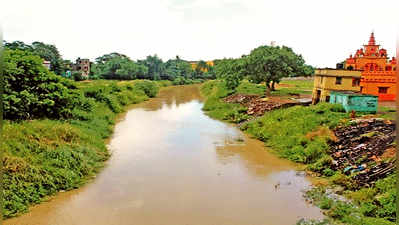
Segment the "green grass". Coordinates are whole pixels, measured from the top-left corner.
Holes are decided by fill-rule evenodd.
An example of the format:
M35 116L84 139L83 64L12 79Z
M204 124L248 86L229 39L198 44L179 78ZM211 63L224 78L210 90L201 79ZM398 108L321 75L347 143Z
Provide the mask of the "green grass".
M263 141L268 146L272 148L276 153L282 157L287 158L293 161L308 164L316 163L320 160L324 160L327 155L327 151L328 147L327 142L329 139L328 133L322 133L309 138L305 135L320 128L332 128L338 125L343 119L348 118L348 114L343 112L343 108L339 105L325 103L307 107L301 106L296 106L284 109L280 109L268 112L263 116L253 121L246 124L241 128L258 139Z
M311 90L313 89L314 81L313 79L307 79L305 80L283 80L279 83L281 84L285 84L293 86L291 87L293 88L307 90Z
M330 167L332 160L328 153L328 142L331 137L331 130L338 125L347 125L350 115L344 112L343 106L326 103L322 103L306 107L298 106L266 112L263 116L242 125L241 129L262 141L274 152L281 157L300 163L306 164L308 169L328 178L331 184L342 185L347 188L344 195L353 200L353 204L327 199L319 189L314 189L313 192L309 192L311 196L322 209L328 210L328 215L339 224L343 223L353 225L370 224L392 225L396 218L396 202L395 175L383 179L377 182L375 186L371 188L357 190L351 178L338 172L332 171ZM220 81L208 81L201 86L201 93L207 98L203 108L207 114L214 118L231 122L239 122L244 118L248 118L243 107L238 104L231 104L225 103L221 99L236 92L227 89L224 83ZM244 81L235 91L247 94L262 94L261 87ZM301 92L309 85L309 81L294 81L302 87L296 91ZM293 90L286 88L283 92L287 93ZM381 108L385 113L389 109ZM321 222L319 224L327 224Z
M204 83L201 87L201 93L208 98L207 99L204 105L203 109L206 113L208 115L213 118L230 122L236 123L240 122L249 118L245 113L247 109L239 104L224 103L221 99L236 92L228 90L225 83L217 80L213 80ZM250 87L251 83L245 83L236 88L242 92L240 93L251 94L255 94L260 92L261 88L254 86Z
M248 81L245 80L240 83L240 84L236 89L236 93L245 94L252 94L256 95L263 96L265 95L266 87L265 85L255 84L251 83Z
M325 210L327 215L335 220L348 225L373 225L377 224L386 225L391 225L395 224L396 218L396 184L395 186L396 175L392 175L388 177L377 181L375 186L371 188L364 188L354 192L350 191L346 192L346 197L352 201L346 202L329 197L326 193L326 188L322 187L314 188L306 193L307 198L312 199L312 201L322 209Z
M395 108L382 106L379 105L378 108L377 113L379 117L392 120L396 120L396 115L397 113Z
M342 119L348 118L349 116L340 105L336 105L325 103L309 107L297 106L285 109L280 109L268 112L263 116L242 126L243 130L257 138L265 142L265 144L273 149L279 156L298 162L309 164L315 164L314 169L322 170L326 169L324 161L326 161L328 136L319 135L310 140L305 136L310 132L314 131L323 127L332 128L338 125ZM245 114L246 108L238 104L225 103L221 99L233 93L257 94L264 93L264 88L260 85L252 84L245 81L234 91L228 90L224 82L218 81L208 81L202 85L201 90L202 94L207 97L203 110L210 116L214 118L231 122L240 122L250 117Z
M86 110L81 109L73 111L73 120L52 120L44 119L18 122L10 121L5 121L0 146L4 153L3 164L4 162L3 177L4 209L3 214L4 218L12 217L28 211L29 206L44 201L50 196L61 190L69 190L80 187L102 168L109 155L104 141L112 134L114 122L119 112L123 112L126 106L144 101L156 95L160 86L170 85L170 82L137 81L124 82L98 80L91 82L78 82L79 89L89 101L88 101Z
M272 92L272 95L279 96L283 96L291 94L310 94L312 93L313 85L313 79L308 79L310 80L283 80L279 83L282 85L290 85L286 87L285 86L278 88L276 91Z

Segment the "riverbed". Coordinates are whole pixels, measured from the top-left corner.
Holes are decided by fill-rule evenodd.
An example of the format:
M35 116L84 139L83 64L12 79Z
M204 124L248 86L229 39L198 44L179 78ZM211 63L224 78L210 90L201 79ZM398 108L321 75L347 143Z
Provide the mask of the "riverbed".
M124 224L147 225L292 225L301 218L323 219L320 209L305 202L301 192L311 184L309 179L297 170L297 166L289 161L281 159L268 152L263 143L247 136L234 126L210 118L202 110L203 102L197 85L162 88L158 97L143 103L135 105L122 115L109 142L109 148L112 154L106 166L95 179L80 189L58 194L49 201L32 207L29 213L4 221L5 225L119 225Z

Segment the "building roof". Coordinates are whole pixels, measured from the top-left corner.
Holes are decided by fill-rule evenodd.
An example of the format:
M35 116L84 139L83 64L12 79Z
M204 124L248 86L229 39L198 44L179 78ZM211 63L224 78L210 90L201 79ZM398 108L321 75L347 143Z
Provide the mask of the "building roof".
M359 96L379 97L375 95L374 95L359 93L361 92L347 91L340 91L334 90L336 91L330 91L330 94L334 94L332 93L342 95Z
M353 70L339 69L325 68L323 69L316 69L315 72L315 76L324 76L341 77L361 77L361 71L359 70Z

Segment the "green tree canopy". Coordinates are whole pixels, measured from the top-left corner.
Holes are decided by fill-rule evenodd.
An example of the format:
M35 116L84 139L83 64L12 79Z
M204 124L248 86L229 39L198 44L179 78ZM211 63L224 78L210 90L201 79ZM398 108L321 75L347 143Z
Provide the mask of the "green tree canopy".
M282 77L286 77L295 76L299 74L304 74L304 61L301 55L295 54L291 48L285 46L279 47L281 46L272 47L274 46L261 46L251 51L250 55L247 58L247 66L249 78L250 81L257 83L265 82L266 85L269 91L275 89L274 87L275 83L279 83Z
M61 55L55 45L46 44L41 42L33 42L32 45L25 44L25 43L21 41L7 42L5 40L4 45L6 49L29 51L45 60L50 62L51 63L50 70L60 75L64 73L67 68L66 67L63 60Z
M182 77L188 79L192 77L193 75L193 71L190 64L188 62L181 60L177 55L176 59L172 59L167 61L165 64L165 71L163 77L162 75L162 79L174 80L178 77Z
M15 50L6 49L4 52L4 90L3 103L4 117L7 119L26 119L41 118L45 117L50 118L69 118L73 116L72 111L86 106L85 100L72 81L56 75L48 70L42 65L43 59L29 51L17 49Z
M235 89L239 84L242 79L246 76L247 72L246 70L247 66L247 60L246 58L242 58L234 59L231 58L229 59L218 60L217 64L215 64L215 69L216 77L220 79L224 79L226 82L228 88L231 89Z
M153 56L147 56L145 60L140 60L139 63L145 65L148 69L148 73L146 77L143 78L147 79L156 80L160 80L161 76L163 76L165 72L165 66L161 58L159 58L156 54Z
M96 75L105 79L109 79L128 80L136 79L145 76L148 72L147 67L141 64L135 62L131 60L126 56L118 53L110 53L112 54L107 54L103 56L96 58L97 63L92 65L92 73Z

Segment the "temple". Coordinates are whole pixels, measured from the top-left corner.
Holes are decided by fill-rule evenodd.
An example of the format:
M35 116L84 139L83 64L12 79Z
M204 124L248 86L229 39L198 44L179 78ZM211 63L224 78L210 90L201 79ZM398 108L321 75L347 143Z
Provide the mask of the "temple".
M372 32L367 45L362 48L357 50L354 56L352 54L345 62L345 69L350 70L356 70L361 71L360 89L361 93L375 95L379 96L379 100L396 100L396 57L389 58L386 49L382 48L376 44L374 33Z

